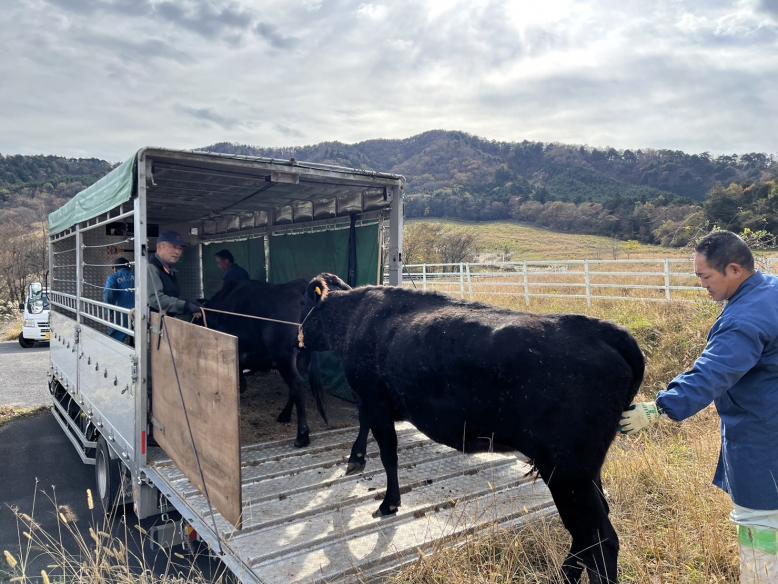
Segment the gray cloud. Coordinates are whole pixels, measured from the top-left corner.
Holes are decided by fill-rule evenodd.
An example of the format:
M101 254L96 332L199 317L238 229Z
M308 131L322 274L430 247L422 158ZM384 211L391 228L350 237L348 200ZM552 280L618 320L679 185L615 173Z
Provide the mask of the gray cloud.
M215 125L225 130L229 130L241 125L241 120L236 117L219 113L212 108L208 107L194 107L180 104L176 106L178 110L195 118Z
M276 28L271 24L263 22L258 22L254 27L254 31L257 36L264 39L272 46L278 49L285 49L293 47L296 43L296 41L293 37L281 35Z
M87 154L118 160L144 143L183 148L224 140L275 146L291 146L327 140L350 142L376 137L403 137L432 128L459 129L486 137L507 140L531 139L617 147L668 147L699 151L778 151L778 10L775 0L710 1L660 0L649 8L635 0L601 0L590 3L556 0L539 3L455 0L432 4L411 1L332 0L326 3L240 0L12 0L0 17L0 51L16 58L0 60L0 107L5 114L0 151Z

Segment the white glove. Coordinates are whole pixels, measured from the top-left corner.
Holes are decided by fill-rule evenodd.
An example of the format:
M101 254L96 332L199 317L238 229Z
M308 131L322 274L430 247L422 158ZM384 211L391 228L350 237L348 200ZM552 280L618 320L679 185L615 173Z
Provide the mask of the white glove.
M621 433L629 435L633 434L647 427L657 421L663 413L658 408L655 402L644 402L634 403L627 408L622 414L620 422L620 429Z

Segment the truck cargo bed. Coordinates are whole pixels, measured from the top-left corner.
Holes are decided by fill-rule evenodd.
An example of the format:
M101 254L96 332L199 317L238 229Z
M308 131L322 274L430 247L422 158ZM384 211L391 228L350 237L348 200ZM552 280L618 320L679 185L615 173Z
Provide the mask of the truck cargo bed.
M237 531L220 514L210 515L206 499L159 448L150 450L147 475L216 551L220 548L212 529L215 521L224 554L223 559L244 581L275 583L344 581L375 577L415 560L420 553L492 525L518 525L554 511L553 502L543 482L526 475L530 467L519 455L498 453L465 455L429 440L408 423L397 424L400 486L404 497L397 515L376 520L372 516L384 494L385 476L374 440L368 443L367 464L364 473L345 477L345 462L358 429L354 427L313 434L310 448L298 449L288 440L243 446L241 454L242 470L243 528Z

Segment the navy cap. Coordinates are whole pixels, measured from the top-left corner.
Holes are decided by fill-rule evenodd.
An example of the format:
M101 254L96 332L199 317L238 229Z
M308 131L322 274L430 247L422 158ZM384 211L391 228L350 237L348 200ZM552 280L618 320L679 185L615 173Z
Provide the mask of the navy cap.
M187 241L176 231L169 230L161 232L158 238L157 243L161 243L165 242L169 243L173 245L177 245L185 247L189 245Z

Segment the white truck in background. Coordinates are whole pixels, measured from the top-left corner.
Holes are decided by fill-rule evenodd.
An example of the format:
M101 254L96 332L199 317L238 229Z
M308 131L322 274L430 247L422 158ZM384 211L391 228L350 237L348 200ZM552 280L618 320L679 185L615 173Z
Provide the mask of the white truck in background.
M18 339L20 345L24 348L29 348L40 342L50 342L50 307L48 295L48 289L44 288L40 282L33 282L28 287L25 302L19 305L19 310L23 312L23 327Z

